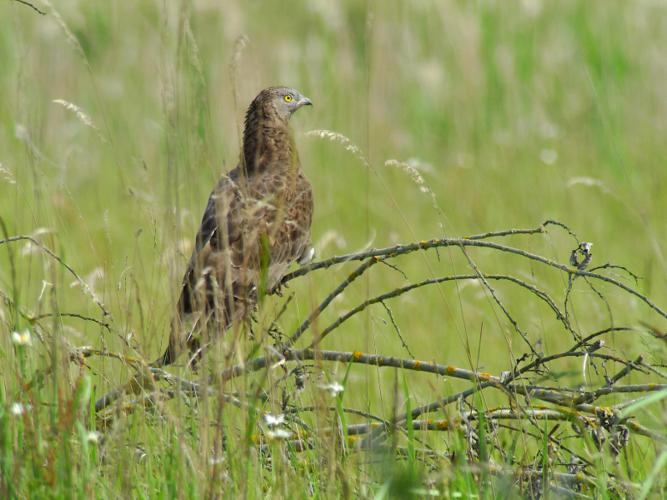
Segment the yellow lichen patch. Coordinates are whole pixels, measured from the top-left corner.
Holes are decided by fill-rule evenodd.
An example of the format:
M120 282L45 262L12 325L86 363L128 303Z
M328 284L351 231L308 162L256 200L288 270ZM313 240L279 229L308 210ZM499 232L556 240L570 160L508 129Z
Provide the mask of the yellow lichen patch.
M486 381L490 379L491 379L492 375L490 373L486 372L480 372L478 375L480 380L482 380Z
M451 365L448 365L446 369L446 371L448 374L452 374L456 372L457 368Z
M415 370L419 370L421 367L421 361L417 360L415 360L414 363L414 368Z
M361 359L362 355L362 353L358 351L355 351L353 354L353 358L355 361L359 361Z

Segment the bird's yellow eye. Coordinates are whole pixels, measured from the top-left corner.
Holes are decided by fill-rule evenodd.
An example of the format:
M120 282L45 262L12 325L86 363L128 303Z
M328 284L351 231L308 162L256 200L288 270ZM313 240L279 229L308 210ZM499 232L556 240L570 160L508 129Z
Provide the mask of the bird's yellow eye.
M289 103L293 101L293 96L288 94L284 96L284 101Z

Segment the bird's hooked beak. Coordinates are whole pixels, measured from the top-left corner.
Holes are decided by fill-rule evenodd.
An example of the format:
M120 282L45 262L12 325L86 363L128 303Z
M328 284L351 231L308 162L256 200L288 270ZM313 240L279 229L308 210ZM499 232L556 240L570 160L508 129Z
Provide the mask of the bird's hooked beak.
M301 96L300 100L298 102L298 107L307 106L305 105L311 106L313 105L312 101L308 98L304 96Z

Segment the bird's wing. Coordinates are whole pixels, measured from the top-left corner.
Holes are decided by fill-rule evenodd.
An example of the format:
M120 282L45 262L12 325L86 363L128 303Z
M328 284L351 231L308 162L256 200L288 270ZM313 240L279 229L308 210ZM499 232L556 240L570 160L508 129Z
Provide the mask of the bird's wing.
M187 344L192 354L198 347L198 341L187 322L198 322L200 317L215 314L218 330L223 331L233 322L245 316L253 306L260 283L263 256L269 251L266 279L267 292L277 286L291 264L301 256L309 245L313 205L311 186L300 171L290 181L269 171L264 175L256 175L246 179L240 175L238 167L221 179L209 198L196 239L196 244L185 275L178 307L181 325L172 331L169 349L164 358L169 363Z
M191 313L195 309L194 296L203 273L213 266L220 267L220 262L212 262L214 254L218 251L223 244L230 249L237 247L242 235L243 223L240 219L242 212L240 206L242 202L242 196L238 185L239 171L238 167L221 178L209 197L195 241L195 246L183 279L182 290L179 302L179 311L181 315Z

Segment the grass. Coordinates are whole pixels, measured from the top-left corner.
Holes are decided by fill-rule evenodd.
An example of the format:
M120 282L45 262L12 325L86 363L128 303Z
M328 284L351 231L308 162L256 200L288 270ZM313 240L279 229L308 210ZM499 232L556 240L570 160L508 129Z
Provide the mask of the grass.
M524 432L497 429L483 416L451 432L394 432L387 447L368 454L354 451L360 437L347 434L346 425L370 422L369 413L387 419L471 386L469 382L421 373L349 364L308 363L304 392L296 392L295 379L278 369L235 379L224 390L241 394L244 410L225 403L220 395L195 400L181 396L166 404L121 411L104 427L91 406L96 397L131 378L129 364L102 356L71 363L68 349L87 345L152 361L166 344L177 290L207 196L221 172L236 164L244 107L265 85L284 84L298 88L316 104L293 118L301 160L316 192L313 240L320 258L360 249L509 228L536 227L548 218L566 222L582 240L593 242L594 264L616 263L643 276L636 288L659 305L667 305L665 134L667 110L665 5L658 2L472 2L207 2L36 2L46 17L16 2L0 3L0 215L5 236L31 235L80 274L85 286L55 260L25 240L0 246L0 490L5 497L287 497L528 496L560 494L537 482L518 481L502 471L531 469L543 478L566 471L547 436L575 433L566 423L503 422ZM419 359L494 374L510 369L526 346L481 284L459 282L428 287L367 309L324 340L322 348ZM583 433L571 445L594 466L581 494L614 498L616 483L631 483L634 496L664 496L665 444L634 434L618 458ZM314 324L316 332L364 300L408 283L472 270L457 248L402 257L394 262L405 275L377 265L336 299ZM610 286L601 287L614 317L589 287L574 286L570 314L579 331L588 333L609 325L638 327L643 320L664 333L666 322L636 300ZM567 349L572 342L550 310L521 288L495 283L501 299L531 341L547 355ZM289 334L354 267L355 263L293 281L287 292L295 294L277 326ZM479 249L468 253L483 273L511 273L561 298L568 278L506 254ZM271 428L256 412L285 413L285 401L314 409L299 414L316 446L301 452L266 434ZM665 367L665 342L650 335L630 332L605 336L605 352ZM567 265L574 241L562 230L532 237L515 236L503 241ZM583 378L581 359L560 362L553 384L594 388L622 367L613 362L591 366ZM635 410L639 421L654 429L665 429L664 395ZM482 391L469 402L482 413L509 403L503 395ZM288 296L267 298L257 318L266 327ZM244 338L234 351L236 363L270 342ZM210 369L228 363L230 335L211 356ZM360 149L356 155L338 141L307 131L334 130ZM662 382L658 376L632 372L624 383ZM31 332L32 346L13 341L12 332ZM468 460L491 459L496 469L471 467ZM454 407L431 416L445 420L463 413ZM472 429L479 436L478 457L470 457ZM612 394L603 401L610 406L631 398ZM337 395L321 388L335 383L345 386ZM206 376L176 371L205 383ZM71 314L110 323L107 327ZM299 345L313 340L308 330Z

